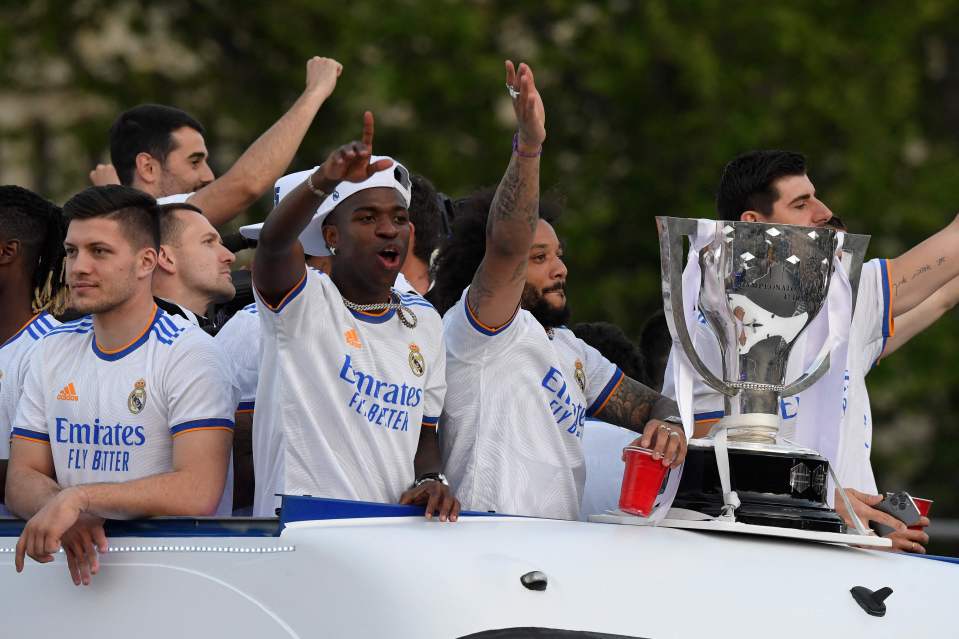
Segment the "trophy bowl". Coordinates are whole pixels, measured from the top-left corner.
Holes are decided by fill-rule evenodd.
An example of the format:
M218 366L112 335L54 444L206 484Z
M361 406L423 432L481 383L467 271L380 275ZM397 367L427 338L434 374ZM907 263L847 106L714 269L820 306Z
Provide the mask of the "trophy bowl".
M780 438L782 398L798 394L813 384L829 370L829 353L835 343L826 338L802 375L787 383L787 365L796 342L825 306L837 258L840 255L854 293L869 237L840 234L833 229L761 223L657 217L660 238L664 309L675 347L683 350L687 363L674 361L674 365L691 367L703 382L723 396L724 410L719 426L723 433L722 456L728 456L728 488L724 492L713 439L691 439L674 506L717 516L725 507L724 494L734 490L740 502L734 516L742 522L833 532L846 532L843 520L828 506L828 460L815 451L798 447ZM691 330L712 335L720 358L708 365L695 345ZM684 239L689 238L690 256L686 259ZM684 286L698 286L698 292L684 291ZM699 315L700 322L691 326L689 319Z

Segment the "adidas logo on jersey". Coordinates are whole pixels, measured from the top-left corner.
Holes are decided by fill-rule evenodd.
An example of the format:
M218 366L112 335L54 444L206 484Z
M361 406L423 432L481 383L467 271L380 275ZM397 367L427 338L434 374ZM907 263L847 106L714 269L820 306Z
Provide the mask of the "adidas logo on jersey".
M362 344L357 333L356 329L351 329L345 332L345 340L347 344L355 348L360 349L362 348Z
M78 396L75 389L74 384L71 382L60 391L56 397L57 400L66 401L78 401Z

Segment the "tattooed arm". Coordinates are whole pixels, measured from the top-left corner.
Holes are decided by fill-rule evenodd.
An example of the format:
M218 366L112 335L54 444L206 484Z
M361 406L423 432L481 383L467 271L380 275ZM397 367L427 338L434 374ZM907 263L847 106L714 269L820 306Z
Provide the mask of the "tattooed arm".
M674 468L681 464L686 454L686 437L682 426L661 422L665 418L679 415L677 403L635 380L624 376L617 388L609 398L605 406L595 415L597 419L641 433L642 437L632 444L655 450L654 458L663 458L663 465L669 465Z
M908 312L920 304L947 283L959 275L959 215L952 222L940 231L898 257L887 262L888 274L892 289L892 314L896 317Z
M531 69L523 63L515 71L512 62L506 61L507 83L519 90L519 96L512 101L518 124L517 153L513 154L506 172L495 194L487 222L485 256L474 276L468 295L469 306L477 320L487 326L498 327L507 323L515 313L520 302L525 282L530 249L538 220L539 192L539 151L545 138L545 114L542 101L536 89Z
M930 326L959 303L959 278L954 278L911 310L896 317L895 333L888 339L881 355L883 359L890 355L918 334Z

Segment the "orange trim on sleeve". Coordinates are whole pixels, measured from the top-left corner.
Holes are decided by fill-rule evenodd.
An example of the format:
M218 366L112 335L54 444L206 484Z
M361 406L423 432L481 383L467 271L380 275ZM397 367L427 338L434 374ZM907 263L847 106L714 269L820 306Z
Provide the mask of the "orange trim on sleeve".
M601 413L610 400L615 394L622 383L625 378L626 380L626 375L622 374L604 401L599 407L599 408L593 411L593 415L597 415Z
M297 282L284 296L276 306L272 305L264 299L263 300L264 304L272 311L277 311L282 308L291 297L300 287L304 282L308 274L308 272L305 268L302 277Z
M48 441L17 434L11 435L11 439L19 439L25 441L36 443L45 444L43 445L51 446L50 442Z
M233 428L222 426L207 426L203 427L199 427L187 429L173 434L171 437L175 439L181 435L193 432L202 431L212 431L217 430L226 431L231 433L235 432Z
M486 330L494 333L500 331L511 323L515 318L520 308L518 305L516 309L508 321L497 327L492 327L481 322L473 311L467 299L464 301L467 311L474 323Z

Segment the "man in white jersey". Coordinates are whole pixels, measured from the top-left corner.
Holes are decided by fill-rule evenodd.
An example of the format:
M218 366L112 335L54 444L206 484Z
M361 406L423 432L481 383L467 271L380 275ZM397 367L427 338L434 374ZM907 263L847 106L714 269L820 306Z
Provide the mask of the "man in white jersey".
M211 515L215 510L223 492L232 433L233 390L224 359L211 337L182 318L168 316L152 302L151 283L159 242L156 200L129 186L92 187L70 199L64 209L69 221L65 242L66 276L74 309L91 315L51 330L32 354L14 424L7 487L9 508L28 521L17 544L16 567L22 571L25 553L41 563L50 561L62 544L74 582L87 584L98 568L97 551L107 550L102 519L170 515Z
M27 360L43 336L59 324L47 311L62 305L64 289L61 276L63 260L63 240L65 225L60 208L32 192L17 186L1 186L0 191L0 302L4 311L0 316L0 515L10 515L4 504L3 491L6 479L11 424L15 417L17 403L22 392Z
M869 460L872 423L864 377L893 333L893 319L922 303L929 296L959 273L959 218L938 233L897 258L872 260L863 266L857 296L857 302L847 343L834 352L833 366L844 366L841 385L825 390L820 383L796 397L783 398L781 408L785 432L805 443L810 436L829 443L821 452L831 461L859 519L883 523L898 529L891 535L896 549L922 553L929 537L923 532L907 530L901 522L873 508L882 498L877 492ZM824 227L832 217L831 211L816 197L815 188L806 173L805 159L801 154L779 151L752 151L734 159L725 167L716 202L721 219ZM835 398L833 409L842 423L811 434L796 426L802 416L803 398L818 397L819 392ZM698 435L703 436L722 415L723 399L699 380L693 389ZM699 323L697 350L707 363L718 361L718 346L703 321ZM663 393L673 393L671 357ZM842 500L835 499L838 512L850 521Z
M263 340L254 427L254 461L256 470L255 515L272 515L278 502L277 492L391 503L425 503L428 518L438 509L440 520L456 519L458 508L440 471L436 428L445 392L445 361L439 316L423 298L391 288L403 264L409 238L410 178L406 168L390 159L372 156L373 116L365 113L363 140L342 146L270 213L260 233L253 273ZM300 237L307 241L324 241L334 255L330 276L305 267Z
M441 299L458 284L461 299L444 314L448 392L443 414L441 434L444 464L463 507L476 510L565 519L578 518L585 477L581 439L586 417L593 417L643 433L641 444L654 449L664 465L677 466L685 457L685 436L681 425L648 417L671 418L677 414L675 404L632 379L562 326L568 314L565 293L566 269L561 259L562 249L552 226L538 217L540 155L545 136L545 111L529 66L506 61L506 78L518 126L510 163L496 193L479 241L482 248L481 263L473 262L473 282L463 291L463 283L451 282L445 266L456 249L440 259L434 289ZM450 248L471 238L459 233L460 213L456 215Z
M224 175L216 179L207 162L209 156L203 136L204 129L197 120L181 110L161 105L140 105L120 114L110 129L110 149L114 172L107 166L99 166L89 174L94 184L119 183L137 188L159 199L161 204L187 201L201 209L215 227L224 224L237 216L266 192L289 165L320 107L334 90L343 66L331 58L314 57L306 62L306 86L302 94L286 113L254 142Z

